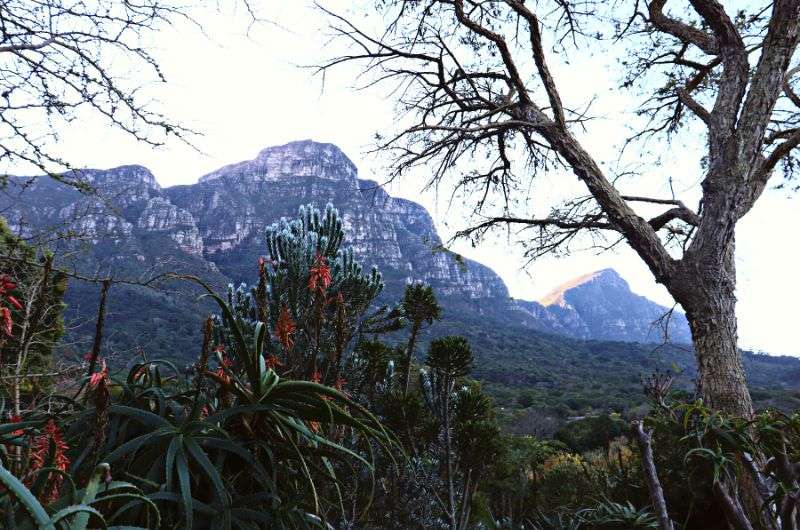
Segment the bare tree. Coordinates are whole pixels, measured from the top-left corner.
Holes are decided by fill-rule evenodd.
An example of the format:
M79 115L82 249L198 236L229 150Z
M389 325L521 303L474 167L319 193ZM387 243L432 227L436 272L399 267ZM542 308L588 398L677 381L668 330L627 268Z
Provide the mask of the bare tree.
M379 140L379 148L396 152L394 176L423 163L433 172L432 185L469 163L470 170L458 174L456 190L470 193L480 220L459 235L477 238L495 226L523 226L531 256L567 250L580 233L626 241L687 313L697 358L699 391L711 407L746 416L753 412L737 343L734 253L736 224L753 206L779 164L794 167L793 152L800 142L800 96L795 88L800 0L776 0L732 13L716 0L607 2L591 0L386 0L378 2L385 26L374 36L349 19L329 12L335 32L353 45L350 51L321 65L321 72L342 63L361 61L371 84L395 83L394 95L402 112L400 131ZM562 62L577 54L586 57L597 38L621 55L629 70L623 86L646 94L639 112L644 123L631 140L659 137L669 140L682 126L702 127L707 144L694 192L702 197L694 210L677 197L629 196L576 136L580 127L589 127L587 111L571 108L548 63L556 52ZM588 196L568 199L545 216L515 211L527 196L529 179L558 167L570 169L587 188ZM502 204L499 215L483 214L497 196ZM645 219L643 208L664 210ZM590 79L585 91L592 96Z
M52 148L60 130L91 114L105 118L111 126L127 133L139 141L154 146L162 145L169 137L186 138L193 132L164 116L142 88L152 81L164 82L165 78L155 57L149 52L151 39L157 31L166 29L179 20L192 21L188 16L189 3L171 0L0 0L0 160L8 166L28 165L74 185L86 187L79 174L62 174L72 166ZM255 16L246 0L243 5Z

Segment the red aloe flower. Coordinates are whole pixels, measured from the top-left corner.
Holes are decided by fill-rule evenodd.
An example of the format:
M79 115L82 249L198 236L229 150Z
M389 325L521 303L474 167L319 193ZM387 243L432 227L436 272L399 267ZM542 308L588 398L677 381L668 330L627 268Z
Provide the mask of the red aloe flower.
M308 286L311 291L315 291L319 290L320 293L324 293L330 285L332 279L330 269L327 262L327 258L319 253L318 252L310 269L310 274L308 284Z
M20 416L18 415L11 415L6 423L19 423L22 421ZM19 429L11 432L11 436L20 436L24 434L24 430L23 429Z
M138 367L133 376L134 380L139 380L144 377L147 373L147 369L145 365L141 365L143 366Z
M231 383L232 379L226 371L231 369L233 365L233 361L227 357L223 357L222 364L214 373L225 385L229 385Z
M291 317L286 306L284 305L281 310L275 329L275 333L276 337L286 350L293 348L294 343L292 336L296 328L296 326Z
M69 447L63 439L60 428L50 419L40 434L34 438L31 449L29 472L31 472L26 483L30 488L35 476L32 472L43 468L52 460L51 466L61 471L67 471L70 461L66 454ZM64 478L61 474L50 475L47 483L40 494L40 500L45 504L49 504L58 498ZM49 454L52 446L54 454Z
M273 370L277 367L283 366L283 364L277 356L273 355L270 355L265 358L266 367Z
M320 423L317 421L313 421L313 420L308 422L311 429L314 433L318 432L320 428Z
M7 294L6 299L6 300L18 310L22 310L23 308L21 304L14 296L8 295Z
M6 307L2 307L0 310L0 318L2 321L2 328L6 335L11 336L13 329L13 320L11 316L11 311Z
M344 388L347 384L346 380L340 376L338 376L333 386L337 390L342 393L346 395L350 395L344 390Z
M16 288L16 284L9 276L4 274L5 275L0 275L0 295L4 294L8 291L14 290Z
M0 278L0 296L4 297L12 306L18 310L22 310L22 305L17 298L8 293L17 287L16 283L10 279L7 275L2 275Z
M90 377L89 383L90 387L95 388L102 383L107 383L109 376L109 372L105 360L101 360L101 370L92 374Z
M320 383L322 378L322 376L319 370L315 370L312 374L310 380L315 383Z

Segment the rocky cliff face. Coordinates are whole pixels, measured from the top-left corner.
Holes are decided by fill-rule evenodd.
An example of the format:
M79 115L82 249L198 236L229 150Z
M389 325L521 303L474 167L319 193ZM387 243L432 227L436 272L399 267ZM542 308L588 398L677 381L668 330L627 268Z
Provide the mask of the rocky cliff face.
M422 280L433 285L441 297L448 299L448 307L470 307L472 311L506 312L513 308L506 286L489 268L440 250L441 242L429 215L423 207L410 201L391 197L373 181L360 179L353 163L334 145L303 141L265 149L253 160L227 166L202 177L197 184L167 188L164 193L175 207L191 213L199 230L205 258L215 264L221 272L236 282L251 280L257 257L264 252L264 229L282 217L294 217L300 205L310 202L321 208L330 201L340 212L351 244L364 265L376 265L382 272L387 284L384 299L397 300L407 281ZM528 316L521 313L514 318L524 320Z
M428 211L414 202L389 196L376 182L359 178L357 168L336 145L302 141L264 149L252 160L229 165L201 177L196 184L162 188L146 167L125 166L108 170L85 170L79 174L98 191L98 196L84 196L45 177L31 182L12 177L9 192L0 204L12 227L30 236L37 234L74 233L91 242L83 266L133 274L159 269L188 271L212 279L215 285L253 281L258 256L266 252L263 237L266 227L283 217L294 217L302 204L312 203L321 208L330 202L340 210L351 245L365 266L377 265L386 281L384 301L398 301L407 281L420 280L431 283L440 298L446 318L463 322L479 319L577 337L636 341L659 340L647 327L664 309L630 292L625 282L610 270L596 273L557 291L541 303L512 301L502 280L489 268L444 250ZM184 312L174 300L150 298L172 316ZM72 300L74 307L84 307L80 300ZM686 339L685 332L672 338Z
M538 302L520 302L523 307L552 332L579 338L602 340L616 340L630 342L663 342L665 338L674 343L688 343L692 341L685 315L677 310L672 312L668 309L632 292L627 282L613 269L605 269L578 277L556 288Z

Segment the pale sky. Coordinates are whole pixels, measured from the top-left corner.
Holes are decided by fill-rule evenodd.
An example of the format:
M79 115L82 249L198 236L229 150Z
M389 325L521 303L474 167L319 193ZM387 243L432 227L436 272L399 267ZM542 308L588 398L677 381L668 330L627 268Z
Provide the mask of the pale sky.
M173 119L204 133L194 140L202 154L176 141L155 151L108 127L103 121L86 116L79 127L64 128L58 148L74 165L103 168L135 163L149 167L162 186L195 182L199 176L225 164L253 158L262 148L304 138L337 144L359 167L360 177L384 181L386 160L367 155L376 132L389 130L393 122L393 107L388 88L354 91L356 68L344 68L328 76L323 88L322 79L297 65L315 64L330 50L323 16L304 0L265 2L264 13L274 23L252 28L249 37L243 36L247 23L243 13L198 10L195 14L204 32L181 22L154 37L155 52L169 83L148 87L148 92ZM800 355L800 348L793 332L800 293L796 272L800 263L797 230L800 225L800 203L787 192L774 190L766 192L752 212L741 221L737 234L738 309L741 346L771 353ZM592 270L613 267L629 281L634 291L669 306L672 302L666 291L655 283L645 265L625 246L599 256L587 251L562 258L544 258L526 267L520 251L510 239L501 236L474 248L462 241L451 248L494 269L505 280L513 297L535 300L561 282ZM617 89L618 78L601 55L554 67L556 79L563 87L566 102L576 108L593 96L600 119L591 122L582 138L598 160L612 160L637 99ZM678 143L666 148L660 166L647 169L649 177L626 184L626 190L666 196L665 175L672 175L687 189L701 179L696 167L698 148ZM420 172L388 186L389 193L421 202L432 213L443 240L465 225L458 206L448 206L448 194L420 193L426 176ZM577 186L574 176L561 173L542 177L555 189ZM352 2L333 0L322 3L340 11L348 9Z

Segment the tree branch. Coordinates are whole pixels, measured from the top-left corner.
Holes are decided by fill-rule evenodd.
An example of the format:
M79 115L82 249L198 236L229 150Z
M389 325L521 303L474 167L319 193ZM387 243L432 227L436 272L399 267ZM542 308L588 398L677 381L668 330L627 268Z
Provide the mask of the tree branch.
M664 15L663 9L668 0L652 0L648 6L648 12L650 21L657 29L673 36L682 42L695 45L707 54L713 55L717 54L719 50L718 45L714 37L698 29Z
M642 460L642 464L646 479L651 503L655 509L659 524L659 530L673 530L673 524L669 515L663 491L657 472L654 461L652 446L652 438L651 433L645 432L641 419L633 422L634 431L640 450Z

